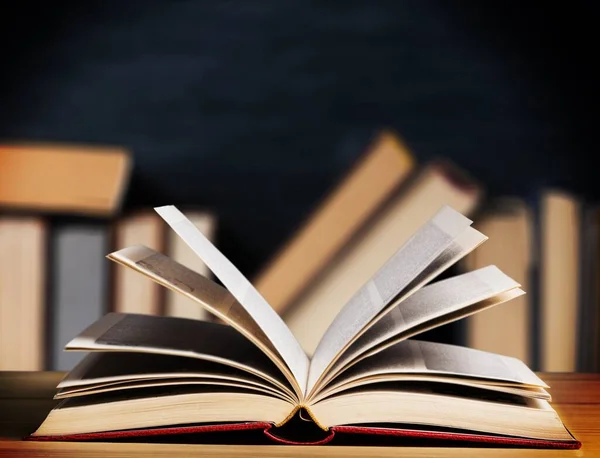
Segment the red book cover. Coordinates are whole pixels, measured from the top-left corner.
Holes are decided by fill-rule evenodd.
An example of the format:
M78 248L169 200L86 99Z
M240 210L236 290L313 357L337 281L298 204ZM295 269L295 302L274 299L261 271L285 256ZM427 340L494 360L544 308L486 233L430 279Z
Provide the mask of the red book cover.
M574 438L572 441L555 441L480 434L468 432L433 431L421 429L354 426L335 426L326 431L320 431L321 438L313 433L302 437L295 437L289 434L290 427L286 427L286 436L281 435L280 429L267 422L245 422L239 423L217 424L130 430L56 436L29 436L26 440L39 441L113 441L132 440L137 442L212 443L232 444L243 443L256 444L267 443L291 445L366 445L399 446L404 445L441 446L504 447L558 449L579 449L582 444ZM240 433L254 432L252 435L240 435Z

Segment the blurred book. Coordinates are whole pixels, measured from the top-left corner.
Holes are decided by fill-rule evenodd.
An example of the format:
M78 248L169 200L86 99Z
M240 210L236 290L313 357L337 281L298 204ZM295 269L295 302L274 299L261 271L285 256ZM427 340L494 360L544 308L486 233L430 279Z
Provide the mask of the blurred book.
M278 252L253 282L261 294L279 314L285 313L295 299L315 278L361 227L365 222L391 195L413 170L415 161L413 156L397 135L390 131L382 131L374 140L352 169L326 197L289 241Z
M22 210L83 214L99 216L106 216L115 214L121 206L123 195L127 188L132 160L127 150L116 147L95 147L79 145L28 144L0 145L0 206Z
M187 297L161 288L147 277L137 275L127 269L113 268L113 310L117 312L175 316L194 319L211 320L210 315ZM153 209L143 209L124 215L116 219L113 226L113 249L117 250L127 246L139 244L168 255L177 262L208 278L212 275L208 268L176 234L166 234L166 228L164 223ZM214 241L216 232L216 216L208 211L194 210L188 212L193 223L209 240Z
M489 239L465 258L462 264L465 271L471 271L491 265L495 265L512 278L518 282L526 293L530 290L531 261L533 246L533 224L531 211L525 201L515 198L503 198L488 203L480 214L474 228L487 235ZM466 338L468 347L518 358L528 365L532 363L533 342L531 338L533 325L530 295L525 294L500 307L491 307L466 319Z
M571 372L575 370L577 358L577 330L579 297L581 204L576 196L560 190L545 190L541 195L539 206L537 244L538 242L539 264L538 292L539 302L538 312L540 316L539 343L539 352L540 370L547 372Z
M577 360L576 371L581 372L588 372L595 373L600 372L600 208L597 203L585 203L582 208L581 217L582 224L580 246L580 262L581 266L579 279L580 296L577 332L578 339L577 344Z
M70 370L86 355L75 352L67 352L63 351L67 343L85 328L91 320L97 320L108 311L108 300L110 289L108 270L109 264L105 256L110 251L109 242L109 229L106 223L66 223L54 226L51 231L51 244L50 275L52 288L50 315L52 341L51 346L50 369L55 370Z
M420 169L413 177L406 187L395 192L391 197L350 240L336 257L316 279L306 289L283 317L295 336L309 356L313 353L320 339L342 307L363 284L374 275L378 268L398 250L418 228L431 218L440 207L447 205L466 215L470 214L479 203L482 193L482 186L454 165L437 160Z
M212 274L206 265L180 237L171 230L168 234L167 245L167 254L171 259L200 274L207 278L212 278ZM165 314L169 316L205 320L213 320L208 312L191 299L182 294L169 290L166 293L166 305ZM208 211L187 211L186 214L189 220L201 231L204 236L212 242L215 242L216 226L216 217Z
M46 246L47 235L46 224L41 218L20 216L0 216L0 370L17 370L24 371L44 369L45 310L46 264Z
M126 269L112 268L114 284L112 309L117 312L130 313L150 314L154 315L163 314L162 300L163 296L162 291L159 286L147 277L138 275ZM165 230L164 223L153 210L139 210L119 217L114 223L113 230L113 251L132 245L140 244L159 252L165 252Z

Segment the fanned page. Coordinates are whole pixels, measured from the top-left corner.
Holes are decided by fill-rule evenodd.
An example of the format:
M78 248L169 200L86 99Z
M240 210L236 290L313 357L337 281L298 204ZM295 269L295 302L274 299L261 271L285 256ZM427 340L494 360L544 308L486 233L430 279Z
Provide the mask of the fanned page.
M54 399L58 399L74 396L103 393L120 390L168 386L195 385L236 386L273 395L291 402L295 402L294 398L283 392L280 387L259 376L233 367L203 359L152 353L111 351L90 352L80 363L64 377L57 387L59 390Z
M234 298L230 292L221 286L164 255L144 246L132 246L109 254L108 258L147 276L158 283L189 298L229 324L258 347L266 355L273 361L293 387L298 397L302 399L302 389L287 365L268 337L244 307Z
M73 351L131 352L192 358L220 364L252 374L265 380L293 399L298 395L284 382L283 375L267 356L241 334L230 326L196 320L148 315L109 313L86 329L67 344L66 350ZM214 342L220 342L215 347Z
M420 286L416 279L425 282L430 278L421 275L433 265L437 265L430 273L431 278L450 264L444 261L442 254L449 248L453 241L470 228L472 221L449 207L444 206L404 244L368 282L357 291L332 323L321 340L312 358L309 373L307 391L309 395L332 363L342 352L386 307L390 302L402 295L401 300Z
M499 270L496 266L490 266L440 281L421 288L378 321L348 347L327 374L320 386L326 383L351 365L359 360L383 350L393 344L436 326L460 319L468 315L501 303L523 294L519 284Z
M324 398L346 390L375 383L401 382L405 384L420 383L438 383L477 387L481 389L498 391L549 400L549 394L543 389L549 387L540 379L519 359L459 346L411 339L406 341L400 342L373 356L360 362L342 374L323 390L319 394L311 403L315 403Z
M309 364L309 360L300 345L284 322L254 287L230 261L174 206L162 206L154 209L182 239L203 261L228 290L246 310L269 339L293 374L303 392L306 388Z

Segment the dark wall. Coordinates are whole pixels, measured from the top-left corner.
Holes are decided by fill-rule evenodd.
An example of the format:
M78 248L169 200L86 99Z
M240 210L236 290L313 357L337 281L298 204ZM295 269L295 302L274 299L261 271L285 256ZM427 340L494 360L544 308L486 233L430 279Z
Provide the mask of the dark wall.
M595 134L598 110L596 96L598 73L593 69L597 55L594 28L599 20L592 1L553 5L549 2L381 1L169 1L147 0L111 2L4 2L0 8L0 46L3 68L0 78L0 139L33 139L122 144L134 150L136 165L127 207L169 204L195 204L215 210L221 219L220 246L245 273L251 275L301 221L316 202L360 154L374 130L386 126L397 129L421 161L438 156L448 156L486 185L490 194L528 194L542 185L561 185L595 200L598 196Z

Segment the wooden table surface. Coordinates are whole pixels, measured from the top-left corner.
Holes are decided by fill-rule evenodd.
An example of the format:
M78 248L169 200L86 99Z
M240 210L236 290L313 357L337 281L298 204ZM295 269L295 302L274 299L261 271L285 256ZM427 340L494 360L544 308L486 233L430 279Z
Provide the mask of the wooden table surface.
M84 458L135 457L165 457L176 458L185 456L222 457L256 456L265 457L334 457L338 456L351 457L465 457L469 456L486 457L553 457L560 456L581 457L600 456L600 374L539 374L551 387L553 405L569 429L582 444L582 448L576 451L558 450L537 450L486 448L390 447L295 446L268 445L264 446L232 445L209 445L109 443L66 443L23 442L17 439L36 428L52 405L51 398L61 373L38 373L33 383L20 384L18 393L14 393L14 382L10 387L0 381L0 457L80 457Z

